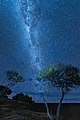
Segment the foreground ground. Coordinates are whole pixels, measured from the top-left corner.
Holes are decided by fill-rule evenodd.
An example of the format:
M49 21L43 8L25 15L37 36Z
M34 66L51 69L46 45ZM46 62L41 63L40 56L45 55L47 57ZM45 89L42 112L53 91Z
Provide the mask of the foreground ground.
M0 120L49 120L47 114L46 115L46 110L44 104L36 104L32 105L31 103L31 105L27 104L25 104L15 101L10 100L10 101L2 103L0 106ZM80 120L80 104L63 104L61 110L61 120ZM56 112L57 104L49 104L50 110L51 108L53 113L55 113Z
M0 105L0 120L48 120L48 118L46 114L47 113L41 112L36 112L32 110L29 109L29 105L27 104L25 105L21 103L15 101L11 102L10 100L10 102L6 104L7 103Z

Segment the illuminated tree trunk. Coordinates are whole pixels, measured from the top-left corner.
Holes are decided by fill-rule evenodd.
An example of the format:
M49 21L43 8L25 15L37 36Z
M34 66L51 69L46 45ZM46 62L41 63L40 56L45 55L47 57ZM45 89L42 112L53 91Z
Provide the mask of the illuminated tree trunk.
M57 110L56 115L56 120L59 120L61 107L62 102L64 98L64 94L65 95L63 91L61 97Z
M49 116L49 120L54 120L54 118L50 113L50 111L48 105L45 100L43 97L43 99L46 107L48 118Z

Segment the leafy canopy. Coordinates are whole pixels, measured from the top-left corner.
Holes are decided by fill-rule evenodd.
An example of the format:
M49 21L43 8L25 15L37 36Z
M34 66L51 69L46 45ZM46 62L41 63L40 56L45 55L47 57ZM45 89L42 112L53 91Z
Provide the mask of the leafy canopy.
M50 81L52 85L61 89L66 93L67 92L73 87L80 86L80 70L76 67L70 66L72 65L57 64L55 65L53 65L46 68L41 71L40 72L38 78L38 80L42 80L46 82L49 81Z
M9 83L8 87L9 85L12 86L19 82L24 82L25 81L22 76L19 75L19 73L13 70L8 71L6 73L7 79Z

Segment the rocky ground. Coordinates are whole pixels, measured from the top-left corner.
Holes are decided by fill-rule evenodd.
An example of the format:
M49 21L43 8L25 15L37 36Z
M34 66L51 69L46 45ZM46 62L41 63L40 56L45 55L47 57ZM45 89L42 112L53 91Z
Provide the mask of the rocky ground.
M1 103L0 106L0 120L49 120L47 114L46 115L46 110L44 104L31 105L25 104L15 101L9 100L11 101ZM61 110L61 120L80 120L80 104L63 104ZM55 112L57 107L57 104L50 104L49 106L52 110L55 114Z
M18 111L10 109L11 108L6 108L2 109L2 110L0 114L0 120L48 120L48 118L46 114L44 113L35 112L28 110L18 110Z
M29 107L27 108L28 105L24 105L21 103L11 102L13 103L9 103L2 105L0 105L0 120L48 120L47 114L42 112L37 112L30 110L29 111Z

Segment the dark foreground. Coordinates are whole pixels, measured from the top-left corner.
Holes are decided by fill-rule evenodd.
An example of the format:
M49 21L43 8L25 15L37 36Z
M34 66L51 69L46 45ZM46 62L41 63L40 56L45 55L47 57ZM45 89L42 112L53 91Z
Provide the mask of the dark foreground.
M0 108L0 120L49 120L47 115L46 112L45 105L43 104L29 104L31 105L24 103L23 103L16 101L9 100L9 101L1 103ZM73 104L69 103L67 104L62 104L61 111L61 119L59 120L80 120L80 104L76 103ZM50 109L53 111L51 112L55 114L56 110L58 104L54 104L54 103L52 104L48 104Z

